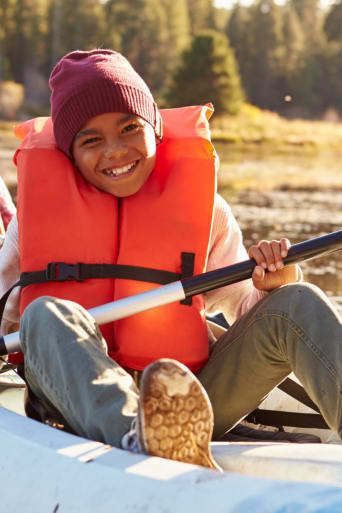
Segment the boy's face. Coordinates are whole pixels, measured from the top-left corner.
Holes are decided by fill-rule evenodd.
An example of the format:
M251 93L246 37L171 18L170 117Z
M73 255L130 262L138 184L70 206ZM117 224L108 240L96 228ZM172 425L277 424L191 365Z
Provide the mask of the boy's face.
M156 139L153 127L149 123L134 115L123 113L105 113L90 119L77 134L73 143L72 151L75 163L85 179L98 188L117 197L124 197L129 196L139 191L150 175L154 167L156 158Z

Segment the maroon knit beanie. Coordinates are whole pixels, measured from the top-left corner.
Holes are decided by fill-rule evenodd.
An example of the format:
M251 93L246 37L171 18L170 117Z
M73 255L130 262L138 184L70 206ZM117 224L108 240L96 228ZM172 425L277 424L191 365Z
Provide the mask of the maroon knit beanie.
M58 147L69 156L74 137L86 122L93 117L108 112L121 112L134 114L149 122L159 136L160 122L157 106L147 85L130 64L121 54L110 50L96 49L91 51L74 51L63 57L55 66L50 76L51 98L51 112L55 136Z

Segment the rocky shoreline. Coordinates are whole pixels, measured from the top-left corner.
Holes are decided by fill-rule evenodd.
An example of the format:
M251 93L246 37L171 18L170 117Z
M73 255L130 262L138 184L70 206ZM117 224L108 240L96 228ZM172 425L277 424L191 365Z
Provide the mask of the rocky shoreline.
M326 190L279 190L260 192L245 190L237 196L226 199L230 204L243 232L246 248L262 239L278 239L285 236L293 243L299 242L342 229L342 191ZM338 252L332 255L321 257L301 264L305 278L319 286L330 296L342 296L342 252Z

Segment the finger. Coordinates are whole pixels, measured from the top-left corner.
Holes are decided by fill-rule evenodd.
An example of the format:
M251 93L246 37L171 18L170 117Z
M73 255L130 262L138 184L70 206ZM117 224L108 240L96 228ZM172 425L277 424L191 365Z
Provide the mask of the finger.
M257 264L258 265L265 269L267 268L267 265L263 254L260 250L258 246L255 245L250 247L248 253L249 257L254 259Z
M263 255L266 262L266 265L269 271L274 272L277 270L275 265L275 261L274 254L271 245L272 244L268 241L261 241L258 246L260 250Z
M284 265L281 254L281 245L279 241L277 241L273 240L272 242L271 240L271 247L273 252L275 263L275 265L278 270L283 269Z
M256 265L254 269L252 274L252 278L254 283L257 284L263 280L265 276L265 272L264 268L259 265Z
M286 238L282 238L280 241L281 250L281 254L282 258L285 258L287 256L288 252L289 248L290 250L291 245L290 241Z

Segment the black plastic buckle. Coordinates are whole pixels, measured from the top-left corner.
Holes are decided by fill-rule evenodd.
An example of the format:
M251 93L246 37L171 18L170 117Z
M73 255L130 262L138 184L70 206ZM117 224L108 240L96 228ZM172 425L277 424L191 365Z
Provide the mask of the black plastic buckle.
M80 282L84 280L80 277L81 273L80 263L74 264L69 264L62 262L52 262L47 265L46 270L46 276L49 281L72 281L74 280Z

